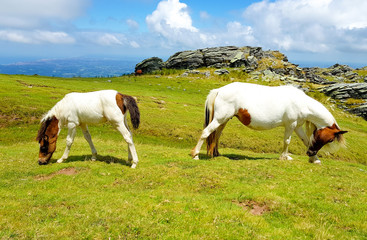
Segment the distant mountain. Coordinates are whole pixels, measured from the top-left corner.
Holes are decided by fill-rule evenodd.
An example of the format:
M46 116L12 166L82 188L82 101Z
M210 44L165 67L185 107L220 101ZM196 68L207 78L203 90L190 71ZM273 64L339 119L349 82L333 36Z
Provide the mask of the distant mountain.
M108 59L86 58L70 58L68 59L48 59L29 62L19 62L11 64L0 64L0 73L5 74L12 74L35 75L62 77L106 77L119 76L132 73L136 64L139 61L127 60Z

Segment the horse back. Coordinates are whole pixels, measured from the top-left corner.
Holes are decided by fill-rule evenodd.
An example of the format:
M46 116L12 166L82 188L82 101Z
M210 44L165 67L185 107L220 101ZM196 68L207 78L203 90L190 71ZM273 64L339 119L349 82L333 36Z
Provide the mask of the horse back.
M117 91L111 90L104 90L100 91L91 92L83 93L69 93L61 100L59 105L60 115L65 116L67 122L74 122L78 124L93 124L118 119L115 121L122 121L123 116L116 102L116 97Z
M301 91L292 86L271 87L246 83L233 83L223 87L218 95L219 99L218 104L222 105L231 112L232 116L237 116L243 124L251 128L258 129L268 129L283 125L303 117L307 108L305 104L305 94Z

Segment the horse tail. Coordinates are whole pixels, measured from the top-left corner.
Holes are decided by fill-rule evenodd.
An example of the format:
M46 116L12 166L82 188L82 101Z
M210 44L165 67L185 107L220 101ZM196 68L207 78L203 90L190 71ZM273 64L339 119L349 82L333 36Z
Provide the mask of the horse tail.
M140 121L140 112L135 99L133 97L126 95L120 94L122 93L117 93L116 98L117 104L118 106L121 110L124 115L127 109L130 113L131 122L133 126L134 129L137 129L139 127Z
M207 97L205 104L205 117L204 128L208 126L212 121L214 117L215 112L214 111L214 106L215 100L218 94L218 89L214 89L212 90L211 90ZM208 136L206 140L207 146L207 154L213 157L219 155L218 151L218 147L216 143L217 142L216 135L216 131L214 131Z

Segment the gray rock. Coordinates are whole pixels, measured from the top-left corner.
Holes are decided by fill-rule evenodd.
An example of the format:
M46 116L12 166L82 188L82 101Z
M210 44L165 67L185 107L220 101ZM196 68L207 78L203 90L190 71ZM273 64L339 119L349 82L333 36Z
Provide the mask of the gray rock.
M136 71L141 70L143 74L148 73L150 73L158 70L162 70L162 69L164 65L163 60L157 57L153 57L144 60L136 65L135 68L135 72L138 72Z
M367 120L367 104L365 104L361 105L361 106L349 109L348 111L352 113L362 117L366 120Z
M197 51L188 51L178 52L173 55L166 61L165 66L166 68L173 69L192 69L199 68L204 66L204 61L202 52L199 50L195 50Z
M229 71L226 69L220 69L218 70L217 70L213 73L217 75L229 74Z
M349 83L351 84L345 83L340 83L338 84L334 84L330 86L323 88L322 90L326 95L330 96L335 99L342 100L347 100L348 98L361 99L367 99L367 83Z

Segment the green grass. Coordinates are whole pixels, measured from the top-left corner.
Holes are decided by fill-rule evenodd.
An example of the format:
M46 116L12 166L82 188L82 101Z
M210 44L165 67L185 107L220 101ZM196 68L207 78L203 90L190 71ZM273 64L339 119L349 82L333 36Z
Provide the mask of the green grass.
M336 118L340 126L350 132L345 136L349 146L334 155L321 155L322 165L309 164L301 141L294 135L290 147L294 161L277 161L282 147L283 128L259 132L248 129L235 119L229 122L220 141L221 156L213 159L206 157L203 146L199 161L192 160L189 153L201 133L204 117L204 101L210 89L220 87L232 81L245 81L245 76L234 73L227 78L213 76L209 78L193 76L187 78L144 76L139 77L127 76L112 79L111 83L102 78L85 79L81 78L69 79L34 76L16 76L0 75L0 202L0 239L208 239L367 239L367 195L367 172L365 147L367 143L367 123L362 119L345 113L329 103L326 97L315 92L311 95L327 106ZM37 164L38 144L34 141L42 114L46 112L67 93L73 91L91 91L101 89L113 89L137 97L141 113L141 127L133 132L140 163L135 170L127 167L127 146L120 135L109 125L90 126L91 135L99 154L99 161L90 161L90 150L79 129L68 160L60 165L54 162L64 153L66 130L61 131L55 154L51 164L42 167ZM250 209L258 207L265 210L255 216Z

